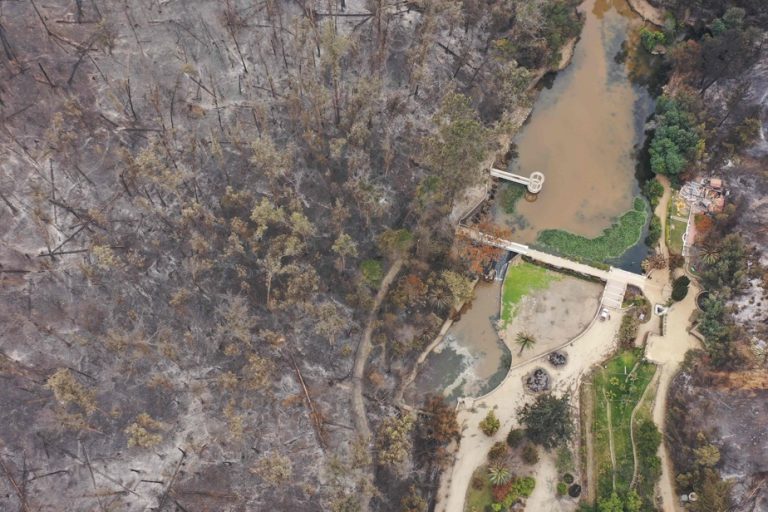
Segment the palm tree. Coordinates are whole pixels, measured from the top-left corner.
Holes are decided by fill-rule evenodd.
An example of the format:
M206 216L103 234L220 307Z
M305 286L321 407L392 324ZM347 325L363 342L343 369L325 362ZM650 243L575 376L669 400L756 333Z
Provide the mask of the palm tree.
M708 265L712 265L718 261L720 257L720 248L712 243L708 243L703 245L700 249L700 255L703 262Z
M508 483L512 480L512 475L509 470L505 467L501 466L494 466L489 469L488 474L488 478L490 483L494 486L499 486L504 485Z
M516 337L516 342L520 349L519 355L522 355L523 351L527 349L531 349L536 344L536 340L534 336L528 333L524 332L519 332Z

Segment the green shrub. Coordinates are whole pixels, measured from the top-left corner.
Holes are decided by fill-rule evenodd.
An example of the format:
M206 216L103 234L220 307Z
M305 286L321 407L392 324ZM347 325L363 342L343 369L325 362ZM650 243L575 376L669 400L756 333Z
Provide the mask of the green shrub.
M653 179L646 182L643 187L643 193L650 203L652 208L655 208L658 204L664 192L664 187L657 179Z
M560 497L561 496L565 495L567 492L567 484L564 482L558 482L557 486L556 487L557 493Z
M531 443L525 445L522 451L522 457L524 462L529 465L533 465L537 463L539 459L538 451L535 445Z
M641 38L641 42L643 46L649 53L654 51L654 50L658 45L662 45L666 42L666 38L663 32L659 31L652 30L644 27L640 33Z
M565 473L563 477L563 482L566 484L572 484L574 481L574 477L572 474L568 473Z
M574 9L570 2L562 0L555 0L545 4L542 13L544 16L544 26L543 35L551 52L552 63L557 63L560 57L560 50L563 46L570 38L578 36L581 30L581 20L575 14Z
M637 336L639 324L639 322L632 312L625 314L622 320L618 334L618 341L623 346L631 346L634 342Z
M518 479L513 488L519 495L525 497L529 497L533 491L535 487L536 482L534 478L529 476Z
M500 427L500 421L496 416L493 410L490 410L485 417L479 424L480 429L482 430L484 434L490 437L496 433Z
M525 195L525 188L521 185L509 183L504 185L500 194L500 205L507 214L513 214L515 211L517 202Z
M498 461L504 457L507 453L508 449L506 443L500 441L500 442L495 443L489 451L488 456L488 460L492 462Z
M517 428L512 430L508 433L506 441L508 445L513 448L517 448L521 444L525 437L525 433L524 429Z
M653 215L649 227L648 233L645 242L647 246L651 247L655 246L661 237L662 229L661 221L657 215Z
M681 301L687 296L690 280L687 276L682 276L675 280L673 284L673 288L671 296L672 300L677 301Z
M556 467L559 472L568 474L567 472L573 469L573 455L571 451L568 446L561 446L557 449L556 460ZM573 482L568 482L566 479L566 483L571 483Z
M374 288L378 287L384 275L382 265L380 261L371 259L368 259L361 262L360 269L366 284Z

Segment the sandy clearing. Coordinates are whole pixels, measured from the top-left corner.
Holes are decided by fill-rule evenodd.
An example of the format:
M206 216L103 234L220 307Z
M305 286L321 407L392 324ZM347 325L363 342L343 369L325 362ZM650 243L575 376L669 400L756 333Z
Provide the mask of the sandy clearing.
M523 297L517 307L514 317L504 330L501 337L512 353L512 364L516 365L529 361L553 350L579 334L590 324L599 306L603 286L569 276L562 275L557 280L553 280L546 289L536 290ZM536 344L530 349L520 352L515 339L519 332L529 332L536 338Z
M687 297L682 301L672 305L667 316L666 335L662 336L653 334L649 336L646 352L646 357L660 366L660 378L653 410L653 419L661 432L665 433L665 422L667 395L671 381L685 357L686 351L700 347L698 340L688 332L689 320L691 315L696 308L695 298L699 290L692 281ZM662 462L662 473L658 486L659 492L663 500L664 510L673 511L681 511L680 502L675 492L673 467L666 448L666 443L661 444L658 454Z
M513 369L499 387L484 397L462 400L459 405L458 420L462 429L462 438L452 469L444 473L438 494L436 512L462 512L466 493L474 470L484 462L488 451L495 442L504 440L510 429L518 426L517 411L523 404L532 401L534 395L523 390L523 377L538 365L539 361L531 361ZM570 393L575 396L581 378L594 365L606 358L615 348L615 340L621 321L621 315L613 315L611 320L594 322L584 333L569 346L569 362L564 368L550 369L555 394ZM501 427L496 435L488 437L479 430L478 424L490 409L494 409L501 422ZM535 508L531 506L530 510L553 510L549 508ZM540 478L537 470L535 477Z
M567 496L562 497L558 497L556 487L559 480L559 476L555 464L556 456L554 452L550 452L540 451L540 460L536 467L536 486L530 497L526 501L526 510L541 512L570 512L576 510L578 501Z
M655 317L641 327L641 335L649 334L646 349L646 357L659 366L657 387L653 410L653 419L660 431L665 434L666 401L670 383L684 359L687 351L699 347L699 341L689 333L690 317L696 309L695 298L700 291L693 280L690 285L688 294L684 300L672 305L667 314L665 331L662 336L659 327L659 318ZM675 491L673 466L667 452L666 443L662 442L658 454L662 463L662 474L658 483L657 490L662 500L663 511L681 512L682 508ZM664 304L671 291L670 274L667 269L654 271L650 279L656 286L646 289L646 295L652 304ZM667 207L671 194L669 180L659 177L665 191L655 211L665 223ZM662 241L663 253L668 254L667 250Z

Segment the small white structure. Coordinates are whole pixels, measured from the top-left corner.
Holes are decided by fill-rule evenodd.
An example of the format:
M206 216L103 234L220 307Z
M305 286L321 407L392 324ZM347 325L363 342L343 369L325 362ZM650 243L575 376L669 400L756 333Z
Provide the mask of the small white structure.
M667 314L669 309L669 308L660 304L656 304L654 307L654 313L658 316L663 316Z
M527 187L528 192L534 194L538 193L542 190L545 179L544 174L538 171L533 172L529 177L526 177L491 167L490 172L491 176L493 176L524 185Z

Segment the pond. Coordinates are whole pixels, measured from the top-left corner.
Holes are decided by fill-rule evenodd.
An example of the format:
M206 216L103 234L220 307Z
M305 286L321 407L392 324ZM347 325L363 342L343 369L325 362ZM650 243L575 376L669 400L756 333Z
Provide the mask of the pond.
M444 341L429 355L409 392L408 398L410 403L421 403L425 395L429 393L443 394L453 401L462 396L478 396L488 392L498 385L507 373L511 359L510 353L497 334L497 324L499 312L501 281L489 283L480 282L476 288L473 302L460 318L449 330Z
M518 201L513 214L505 213L497 201L493 206L495 222L514 228L513 240L523 243L533 243L542 229L562 229L589 237L597 236L623 213L632 208L634 198L641 193L636 172L637 154L643 146L645 121L653 111L654 101L646 88L633 82L643 63L632 57L644 22L630 10L625 0L586 0L580 8L585 16L585 24L570 65L556 76L539 95L530 118L514 140L516 155L510 163L510 171L525 175L541 170L546 176L545 186L534 202ZM491 390L503 380L512 357L496 332L499 312L500 282L478 285L473 305L449 331L443 343L427 359L409 392L409 403L420 403L426 393L441 393L453 400L462 396L479 396ZM637 272L648 250L642 241L611 264Z
M653 100L645 87L631 83L626 46L636 46L642 21L632 13L624 0L588 0L580 7L585 16L585 24L570 65L555 77L551 87L541 91L529 120L514 140L517 156L509 164L510 171L527 176L534 171L542 171L546 177L545 186L534 202L518 201L514 216L508 216L497 208L497 221L515 227L514 240L523 243L533 243L541 230L558 228L589 237L596 237L621 214L632 208L632 200L640 191L635 175L636 152L642 147L644 123L653 110Z

